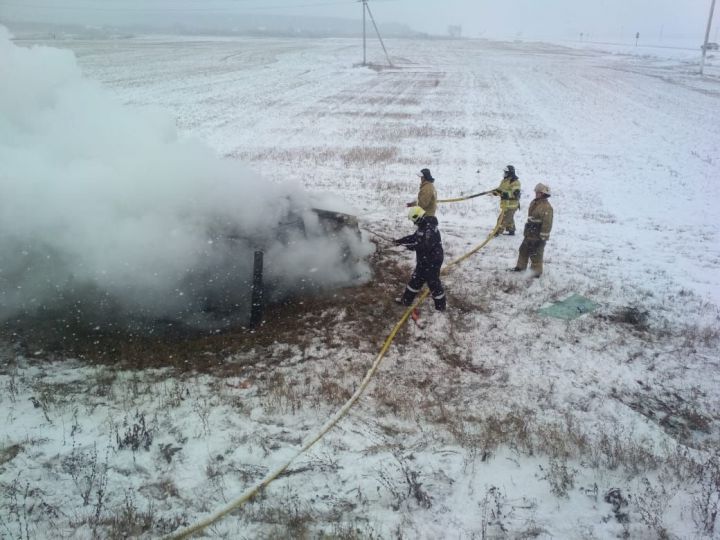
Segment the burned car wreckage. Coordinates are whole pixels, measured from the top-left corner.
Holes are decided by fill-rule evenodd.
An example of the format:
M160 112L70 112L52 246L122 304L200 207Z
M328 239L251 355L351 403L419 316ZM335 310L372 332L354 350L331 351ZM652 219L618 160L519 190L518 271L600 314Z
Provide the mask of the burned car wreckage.
M244 283L246 292L250 293L250 309L248 313L250 325L255 326L261 322L265 302L277 302L294 295L314 294L334 287L359 283L368 277L368 269L363 258L369 254L368 245L363 243L357 217L346 213L311 207L307 213L292 212L279 224L272 237L265 235L248 236L234 230L226 234L220 233L222 239L233 241L243 245L245 252L252 248L252 280ZM298 259L301 266L291 269L286 265L280 265L285 271L278 272L273 266L273 258L284 249L297 243L300 238L322 248L313 253L324 253L315 261L312 253ZM209 299L203 311L227 317L231 313L223 302L215 303ZM330 267L319 268L316 264L330 263Z
M321 293L335 288L359 284L369 279L370 270L366 260L374 245L362 239L356 217L345 213L315 208L306 201L281 201L276 208L265 210L267 216L263 223L242 222L240 218L204 219L192 224L193 242L185 240L186 231L162 231L166 239L161 256L145 246L140 257L109 277L95 270L79 273L90 265L85 261L65 264L51 247L41 242L23 244L24 257L13 261L14 266L0 276L0 282L16 276L19 286L3 288L0 322L6 329L37 329L44 327L63 334L62 340L70 339L66 334L77 331L157 333L170 329L213 331L232 326L260 323L262 305ZM176 253L184 259L163 264L167 253ZM31 300L20 292L34 290Z

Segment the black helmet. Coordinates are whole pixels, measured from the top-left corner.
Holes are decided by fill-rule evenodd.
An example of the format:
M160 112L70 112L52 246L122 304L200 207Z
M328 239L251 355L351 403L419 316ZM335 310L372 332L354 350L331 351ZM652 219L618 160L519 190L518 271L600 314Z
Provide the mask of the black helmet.
M429 182L434 182L434 178L433 178L429 169L425 168L418 173L419 177Z
M513 165L507 165L504 170L505 177L514 177L516 176L515 171L515 169Z

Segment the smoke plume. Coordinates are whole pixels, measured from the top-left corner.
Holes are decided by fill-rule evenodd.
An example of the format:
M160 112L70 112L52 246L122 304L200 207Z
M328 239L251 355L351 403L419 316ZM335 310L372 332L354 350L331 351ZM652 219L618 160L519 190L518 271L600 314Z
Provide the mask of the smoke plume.
M0 261L0 322L23 316L71 316L99 323L110 320L168 320L203 326L241 319L248 314L253 253L258 248L265 252L265 278L275 298L299 289L311 290L351 283L367 277L369 271L361 259L369 253L368 244L349 231L340 231L329 238L313 210L313 200L296 184L272 185L238 163L221 160L200 141L179 136L171 117L161 111L133 108L120 104L99 84L83 77L72 52L45 47L16 47L6 29L0 26Z

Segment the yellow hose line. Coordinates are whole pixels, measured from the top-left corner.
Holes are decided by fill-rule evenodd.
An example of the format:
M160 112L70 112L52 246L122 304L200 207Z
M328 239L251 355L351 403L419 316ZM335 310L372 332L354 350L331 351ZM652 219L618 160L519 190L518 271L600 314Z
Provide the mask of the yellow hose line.
M477 252L493 239L500 229L504 216L504 210L502 210L498 217L495 227L484 241L476 246L468 252L445 265L440 274L446 274L449 269L459 264Z
M378 369L395 336L406 322L415 308L422 304L429 294L429 290L425 287L414 304L407 308L388 336L373 363L359 386L343 407L336 412L315 435L309 438L297 452L274 470L266 475L264 479L246 491L234 500L195 524L164 537L167 540L178 540L187 538L201 531L241 506L251 499L263 489L282 474L295 459L307 451L344 417L365 390L371 379ZM499 227L503 216L502 211L495 226L488 237L480 244L464 255L447 264L441 273L446 274L448 269L455 266L482 248L493 238Z
M484 195L490 194L493 190L483 192L455 198L445 199L441 199L437 200L437 203L445 203L458 202L467 200Z
M448 199L441 199L437 200L437 203L443 203L458 202L467 200L474 197L466 196L465 197L461 197Z
M298 457L305 452L321 438L343 417L354 404L363 392L379 367L382 360L399 330L406 322L417 305L421 304L430 292L428 290L424 290L414 305L407 308L388 336L372 365L366 374L360 385L351 397L320 430L320 431L307 440L299 450L293 456L267 475L262 481L246 491L233 501L194 525L166 537L170 539L184 539L214 523L255 496L258 492L274 480Z

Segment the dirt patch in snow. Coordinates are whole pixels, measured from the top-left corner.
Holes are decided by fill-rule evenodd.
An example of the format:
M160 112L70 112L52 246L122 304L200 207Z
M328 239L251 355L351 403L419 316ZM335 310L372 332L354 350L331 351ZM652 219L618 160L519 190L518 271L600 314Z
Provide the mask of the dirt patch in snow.
M27 357L40 357L52 360L75 358L91 363L109 364L124 368L172 367L182 370L213 371L262 362L275 363L315 345L338 347L343 346L365 351L377 351L391 329L389 321L398 320L404 309L392 300L401 293L411 270L407 258L379 247L370 261L374 277L366 284L327 292L321 296L295 297L280 303L266 306L263 324L255 329L239 326L209 333L187 328L159 325L150 332L121 329L109 331L51 319L39 319L5 322L2 327L16 351ZM400 344L408 340L407 332L400 332L396 339Z

